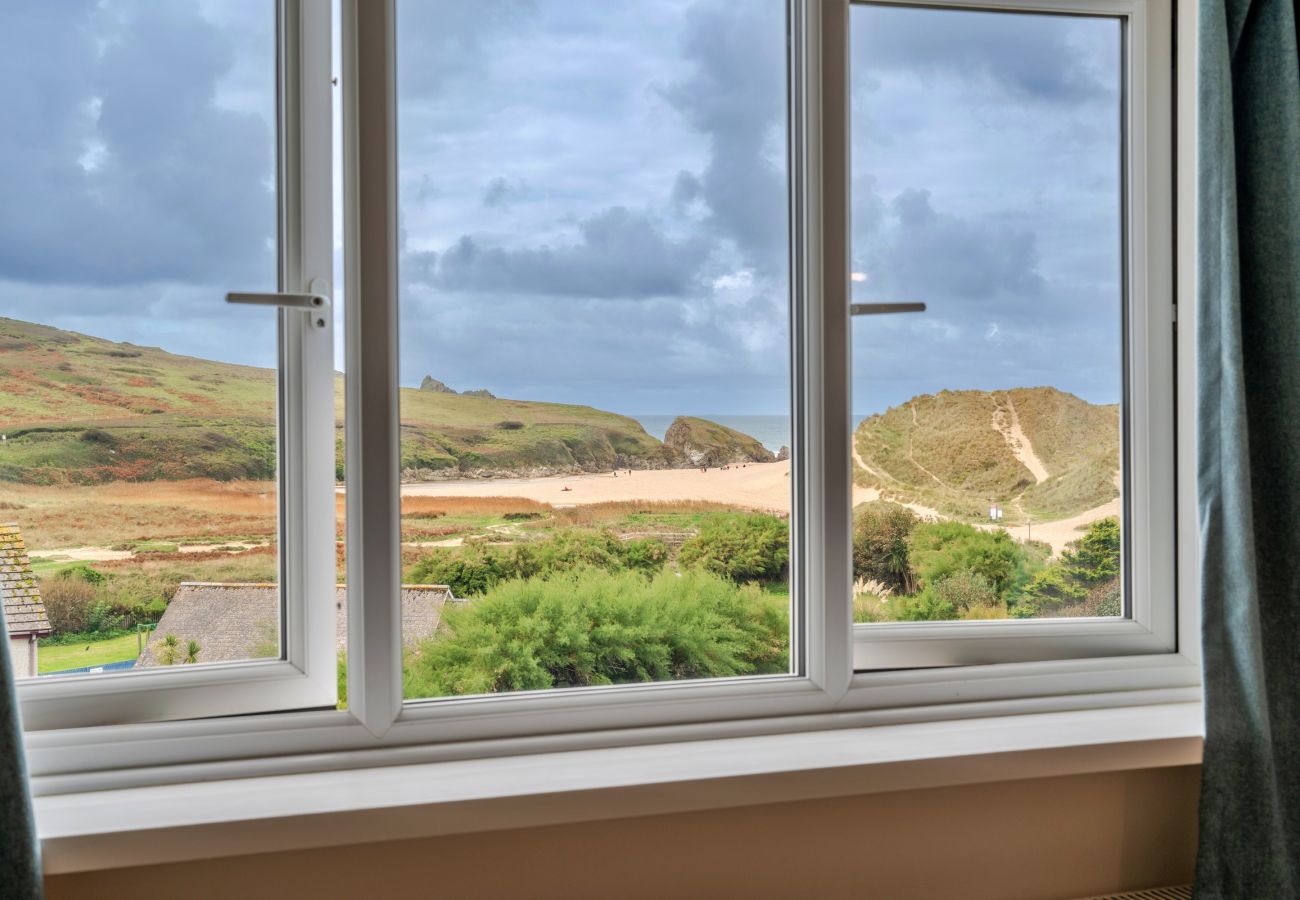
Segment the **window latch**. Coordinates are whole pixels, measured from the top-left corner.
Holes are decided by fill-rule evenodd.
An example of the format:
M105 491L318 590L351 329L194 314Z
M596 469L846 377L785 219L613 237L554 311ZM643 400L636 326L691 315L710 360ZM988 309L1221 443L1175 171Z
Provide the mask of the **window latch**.
M325 328L328 319L323 315L317 315L329 309L330 301L323 293L253 292L231 292L226 294L226 302L232 304L264 306L305 311L312 314L312 326L318 328Z
M875 315L916 312L926 312L926 304L919 302L905 303L856 303L850 304L850 311L852 316L865 315Z

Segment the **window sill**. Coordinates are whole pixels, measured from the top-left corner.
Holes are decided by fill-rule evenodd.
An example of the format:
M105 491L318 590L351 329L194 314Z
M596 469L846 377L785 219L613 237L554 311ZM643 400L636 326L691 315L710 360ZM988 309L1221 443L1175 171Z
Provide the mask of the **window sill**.
M1072 774L1195 764L1201 760L1202 712L1199 702L1169 704L694 741L667 745L622 747L157 786L38 797L35 803L47 874L54 874L239 855L831 797Z

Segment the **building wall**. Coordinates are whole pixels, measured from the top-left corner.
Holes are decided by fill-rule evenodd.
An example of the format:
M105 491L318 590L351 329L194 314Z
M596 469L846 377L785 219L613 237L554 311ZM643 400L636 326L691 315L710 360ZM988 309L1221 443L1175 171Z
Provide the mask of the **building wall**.
M1193 865L1199 767L1178 767L972 785L394 842L366 844L364 833L350 846L50 877L46 900L76 900L178 896L188 898L309 898L313 900L435 898L621 898L797 898L874 900L1067 900L1123 890L1190 882Z
M16 678L34 677L38 672L37 657L37 641L25 636L10 637L10 656L13 669Z

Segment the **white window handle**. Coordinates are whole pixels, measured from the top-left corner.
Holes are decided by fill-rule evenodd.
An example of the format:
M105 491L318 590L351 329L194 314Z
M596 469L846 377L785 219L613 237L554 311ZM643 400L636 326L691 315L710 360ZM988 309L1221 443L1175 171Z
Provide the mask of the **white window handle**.
M323 312L329 308L331 301L322 293L246 292L231 292L226 295L226 302L233 304L265 306L302 310L311 313ZM328 322L324 316L312 315L313 327L324 328Z

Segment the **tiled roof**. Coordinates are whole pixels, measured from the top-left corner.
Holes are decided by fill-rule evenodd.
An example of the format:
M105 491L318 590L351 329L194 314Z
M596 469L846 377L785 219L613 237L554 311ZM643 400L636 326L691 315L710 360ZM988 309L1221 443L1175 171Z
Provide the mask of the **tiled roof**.
M50 633L51 628L28 557L24 540L17 524L0 524L0 598L3 602L6 625L10 636L43 635Z
M155 633L155 641L169 634L175 634L183 647L191 639L201 647L198 657L200 663L237 661L278 654L280 604L278 586L266 583L182 583L159 621ZM440 622L442 607L446 602L458 602L448 587L437 585L404 585L402 589L402 632L404 642L409 644L434 634ZM346 645L347 623L346 586L338 585L335 593L337 646L341 651ZM152 649L145 649L136 667L151 667L160 665Z

